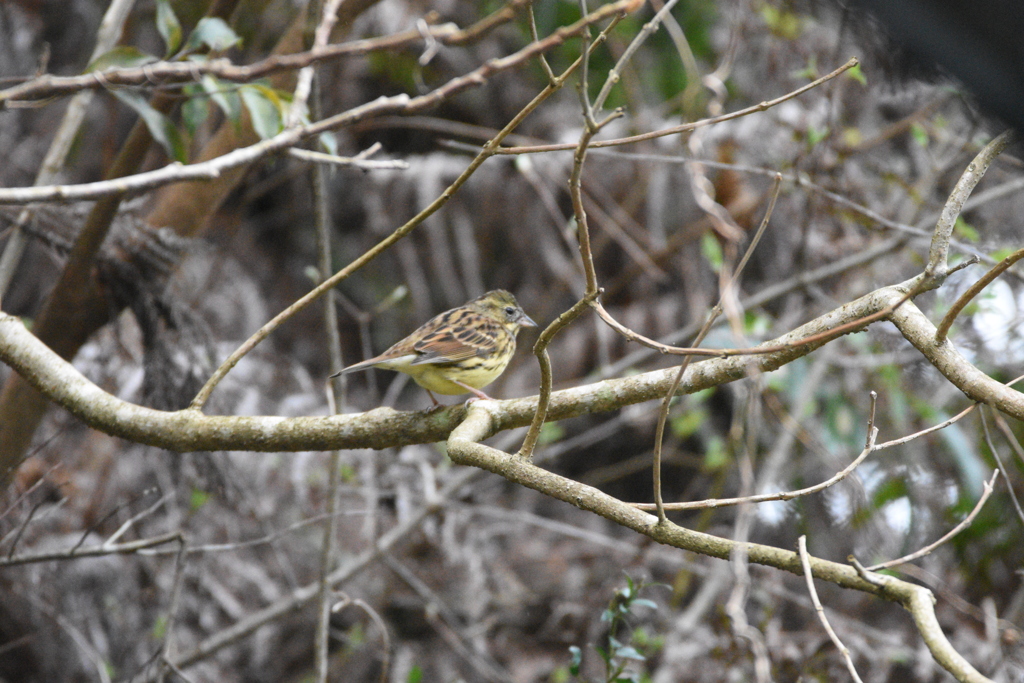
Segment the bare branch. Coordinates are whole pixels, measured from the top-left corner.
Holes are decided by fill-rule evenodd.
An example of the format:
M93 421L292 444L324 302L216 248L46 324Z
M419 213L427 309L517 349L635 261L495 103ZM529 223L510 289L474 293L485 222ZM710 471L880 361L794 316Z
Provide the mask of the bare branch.
M274 137L234 151L206 162L186 165L174 163L157 170L105 181L64 186L43 186L27 188L0 188L0 204L25 204L48 201L66 201L96 199L107 195L141 191L184 180L205 180L217 177L226 170L248 164L271 153L290 147L309 137L347 126L370 117L386 114L416 113L432 107L460 92L483 85L491 76L521 65L534 57L563 43L590 25L615 16L630 6L629 0L621 0L604 6L573 24L561 27L548 37L531 44L508 56L490 60L471 72L453 79L427 94L412 98L406 95L383 97L311 124L286 130Z
M54 181L62 167L75 139L93 96L91 92L81 92L70 101L52 140L35 179L34 185L45 185ZM13 231L4 248L0 261L0 301L6 292L29 239L21 228L30 220L32 213L30 209L24 209L16 219ZM90 61L113 48L119 39L135 0L114 0L108 7L101 22L96 43Z
M77 370L38 341L16 317L0 314L0 359L21 374L32 386L91 426L109 434L177 451L212 450L292 451L343 448L378 448L443 440L461 420L467 406L455 406L429 416L380 408L361 414L293 418L204 415L194 410L167 412L148 409L119 400L88 381ZM768 372L816 350L833 337L829 330L854 331L847 326L850 319L861 320L887 310L887 318L950 381L973 400L985 402L1018 419L1024 419L1024 395L987 376L962 357L950 344L934 344L934 325L909 301L894 308L908 294L906 284L879 289L824 315L764 345L777 350L752 358L734 357L710 359L690 365L680 385L680 393L690 393L745 377L751 364L760 372ZM664 396L677 370L670 368L553 392L548 413L548 420L606 411ZM528 425L536 412L537 401L535 397L500 401L502 430ZM791 346L790 341L806 339L814 334L818 341L800 346Z
M1024 258L1024 249L1019 249L1001 261L964 292L951 307L937 327L936 340L939 344L944 341L949 330L956 318L960 314L970 301L980 294L983 290L1001 274L1022 258Z
M964 204L977 184L985 174L993 161L1012 141L1014 136L1013 131L1006 131L987 144L967 167L946 202L934 230L925 273L926 277L940 277L946 274L949 242L956 220L960 215Z
M725 121L731 120L769 109L781 103L798 96L838 76L857 65L859 61L852 57L847 63L830 73L800 88L778 98L731 113L643 134L613 140L593 141L589 146L594 149L630 144L691 131ZM557 151L567 151L577 148L574 142L557 144L503 148L499 149L498 154L526 154Z
M0 567L29 564L50 561L58 561L88 557L94 557L115 554L131 554L143 549L155 547L184 540L178 532L171 532L150 538L118 544L104 543L96 546L44 553L23 554L11 557L0 558Z
M538 491L548 496L593 512L621 526L632 529L658 542L717 558L728 559L738 545L732 541L681 527L638 510L594 488L539 468L526 461L480 443L498 431L503 421L498 401L479 401L472 404L463 421L451 434L447 442L449 455L454 462L491 471L510 481ZM992 683L954 650L942 632L935 615L932 593L926 589L888 576L867 573L854 567L809 557L810 575L841 587L861 591L902 605L911 613L922 636L936 660L960 681L967 683ZM745 548L749 561L801 575L805 574L801 558L797 553L754 543L745 543Z
M391 247L446 204L485 161L493 155L500 144L523 120L551 95L558 91L570 74L574 72L580 62L578 60L566 70L561 79L548 85L523 108L477 155L461 174L431 203L390 235L285 309L262 327L228 357L217 369L192 401L190 408L201 409L216 386L238 362L281 324Z
M307 51L286 55L275 55L246 66L234 65L226 57L202 62L176 62L162 61L140 67L116 67L74 76L44 75L0 92L0 108L71 94L82 90L118 87L162 87L199 81L206 74L228 82L246 83L283 71L298 70L315 64L340 58L409 47L424 40L424 32L414 29L386 36L317 47ZM514 18L515 11L528 0L512 0L505 7L470 27L462 29L451 23L428 27L426 34L431 39L446 45L464 45L477 40L497 26ZM94 59L110 49L112 45L94 55Z
M818 617L832 641L842 655L848 670L856 683L863 683L855 668L849 650L838 637L828 620L814 586L809 556L806 547L806 535L801 535L798 540L798 548L808 590Z
M984 491L973 509L960 523L936 541L911 554L866 568L869 571L876 571L907 563L925 556L950 540L970 525L981 510L985 503L994 491L994 484L999 474L998 469L993 472L992 477L984 485Z
M710 499L690 502L670 503L664 504L664 510L671 510L713 509L723 507L752 503L758 503L774 501L786 501L819 492L836 484L843 480L853 473L865 458L880 447L873 445L879 431L873 425L869 425L868 443L858 456L845 468L828 479L818 484L794 491L721 499ZM657 508L654 504L645 503L630 503L634 508L641 510L652 510Z

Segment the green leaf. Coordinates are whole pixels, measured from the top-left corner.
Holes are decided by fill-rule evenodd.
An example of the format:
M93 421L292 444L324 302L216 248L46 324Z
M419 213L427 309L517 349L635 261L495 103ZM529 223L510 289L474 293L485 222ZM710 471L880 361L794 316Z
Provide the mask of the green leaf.
M170 56L176 52L181 43L182 35L181 25L173 10L170 5L169 0L157 0L156 10L156 22L158 31L163 39L166 47L166 56Z
M853 148L858 146L863 142L864 138L860 129L856 127L847 127L843 129L842 136L842 141L843 145Z
M906 482L900 478L891 478L878 487L873 496L872 503L875 508L880 508L886 504L907 496L908 494Z
M646 661L646 657L643 655L632 646L622 646L615 649L615 656L623 659L627 659L637 661Z
M729 464L731 460L724 441L721 437L714 436L709 439L704 458L704 467L706 471L714 471L723 468Z
M346 463L342 463L339 469L339 475L340 479L343 484L358 484L358 475L355 469L352 465Z
M813 147L827 138L830 134L830 130L828 127L818 128L810 125L807 130L807 140L809 147Z
M802 19L796 14L788 10L776 8L765 3L760 10L761 16L770 31L779 37L788 40L794 40L802 34Z
M917 122L911 123L911 135L916 144L922 148L927 147L929 140L929 135L927 130L924 126Z
M418 665L414 665L410 670L408 674L406 679L406 683L421 683L423 679L423 671Z
M724 262L724 258L721 246L717 238L712 231L706 231L702 237L701 242L701 251L705 259L716 273L720 270Z
M241 39L222 19L215 17L203 17L190 35L184 49L188 52L196 51L205 46L214 52L223 52L241 43Z
M157 57L140 51L136 47L126 46L118 46L98 57L86 67L85 72L102 71L111 67L130 68L142 66L159 61Z
M187 98L182 106L182 122L190 135L194 136L199 127L207 119L209 112L208 99L200 86L196 84L188 84L183 87L182 92Z
M957 216L954 226L954 234L964 240L974 243L980 242L980 235L977 229L967 222L961 217L961 216Z
M167 619L166 615L160 615L155 621L152 630L152 637L157 640L163 639L166 635Z
M554 422L549 422L542 425L538 440L538 444L542 446L560 441L565 435L565 428L558 423Z
M582 650L577 646L570 646L569 650L571 658L569 669L571 675L578 676L579 674L582 661Z
M677 438L684 439L694 434L704 423L707 418L707 413L704 409L687 410L687 412L671 417L670 426L673 433Z
M189 508L191 512L194 512L201 508L209 499L211 497L209 493L198 489L193 489L190 496Z
M811 55L808 59L807 65L802 69L794 72L792 77L799 79L805 79L809 81L817 79L819 76L819 72L815 55Z
M844 73L847 77L856 81L863 86L867 87L867 79L859 63Z
M249 112L255 132L263 139L271 138L282 130L283 124L284 103L274 90L266 86L260 85L246 85L241 88L240 93L242 99Z
M766 334L771 328L772 319L763 313L752 311L747 311L744 316L744 332L751 336L760 337Z
M222 81L211 75L204 75L201 81L202 88L206 93L221 110L227 120L231 122L236 128L241 124L242 100L239 94L237 85Z
M320 146L326 153L337 156L338 152L338 147L337 138L333 131L328 131L318 135L318 141ZM528 155L522 155L517 158L528 158ZM554 425L555 423L547 423L544 425L550 424Z
M135 90L112 90L112 94L135 111L143 120L154 140L158 142L172 159L183 162L187 160L185 145L179 132L170 119L152 107L144 96Z

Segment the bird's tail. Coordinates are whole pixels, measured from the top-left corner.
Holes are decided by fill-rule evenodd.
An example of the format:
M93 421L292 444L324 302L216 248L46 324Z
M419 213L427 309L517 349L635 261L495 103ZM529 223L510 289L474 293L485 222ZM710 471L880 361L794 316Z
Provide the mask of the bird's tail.
M340 375L358 371L365 370L373 366L376 361L376 359L369 360L354 364L347 367L336 373L329 376L329 378L334 378L340 376Z

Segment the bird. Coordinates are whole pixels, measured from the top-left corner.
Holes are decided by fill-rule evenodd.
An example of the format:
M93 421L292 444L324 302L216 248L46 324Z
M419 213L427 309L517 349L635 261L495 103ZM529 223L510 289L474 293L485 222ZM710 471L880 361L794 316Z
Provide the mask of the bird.
M441 406L433 394L456 395L471 393L479 399L492 400L482 389L491 383L505 370L515 351L517 334L521 328L538 326L523 310L510 292L503 290L493 290L460 306L439 314L381 354L345 368L331 377L367 369L373 367L406 373L428 393L435 406Z

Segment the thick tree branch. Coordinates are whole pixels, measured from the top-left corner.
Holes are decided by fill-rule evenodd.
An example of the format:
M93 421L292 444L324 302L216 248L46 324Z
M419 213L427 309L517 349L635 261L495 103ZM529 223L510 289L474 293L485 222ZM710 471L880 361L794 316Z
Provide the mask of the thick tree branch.
M163 412L124 402L98 388L31 334L18 318L0 313L0 359L21 374L32 386L94 428L109 434L175 451L216 450L293 451L344 448L379 448L444 440L464 416L466 406L455 406L435 414L401 412L382 407L362 414L299 418L206 416L194 410ZM590 413L613 411L626 405L662 398L672 379L675 368L594 383L552 394L547 419L558 420ZM771 371L820 347L824 341L750 358L720 358L692 364L680 385L680 393L689 393L745 377L749 364L763 372ZM780 343L830 329L877 310L879 300L888 303L888 299L876 292L819 318L770 343ZM528 425L537 409L537 397L502 401L502 430Z
M42 393L96 429L115 436L176 451L219 450L278 451L325 450L340 448L380 448L444 440L466 414L466 405L454 406L438 413L413 413L380 408L359 414L301 418L208 416L193 410L163 412L124 402L98 388L33 336L16 317L0 314L0 358ZM935 326L908 300L887 317L955 385L974 401L985 402L1018 419L1024 419L1024 395L990 378L965 360L948 341L940 345L934 343ZM612 379L553 393L547 420L559 420L586 414L604 412L662 397L672 383L675 367L624 378ZM750 369L768 373L822 346L825 340L754 357L717 358L691 364L680 385L679 393L691 393L745 377ZM885 309L904 296L910 285L906 284L882 288L832 311L767 344L776 345L829 330ZM537 409L537 396L499 402L498 429L505 430L528 425Z

